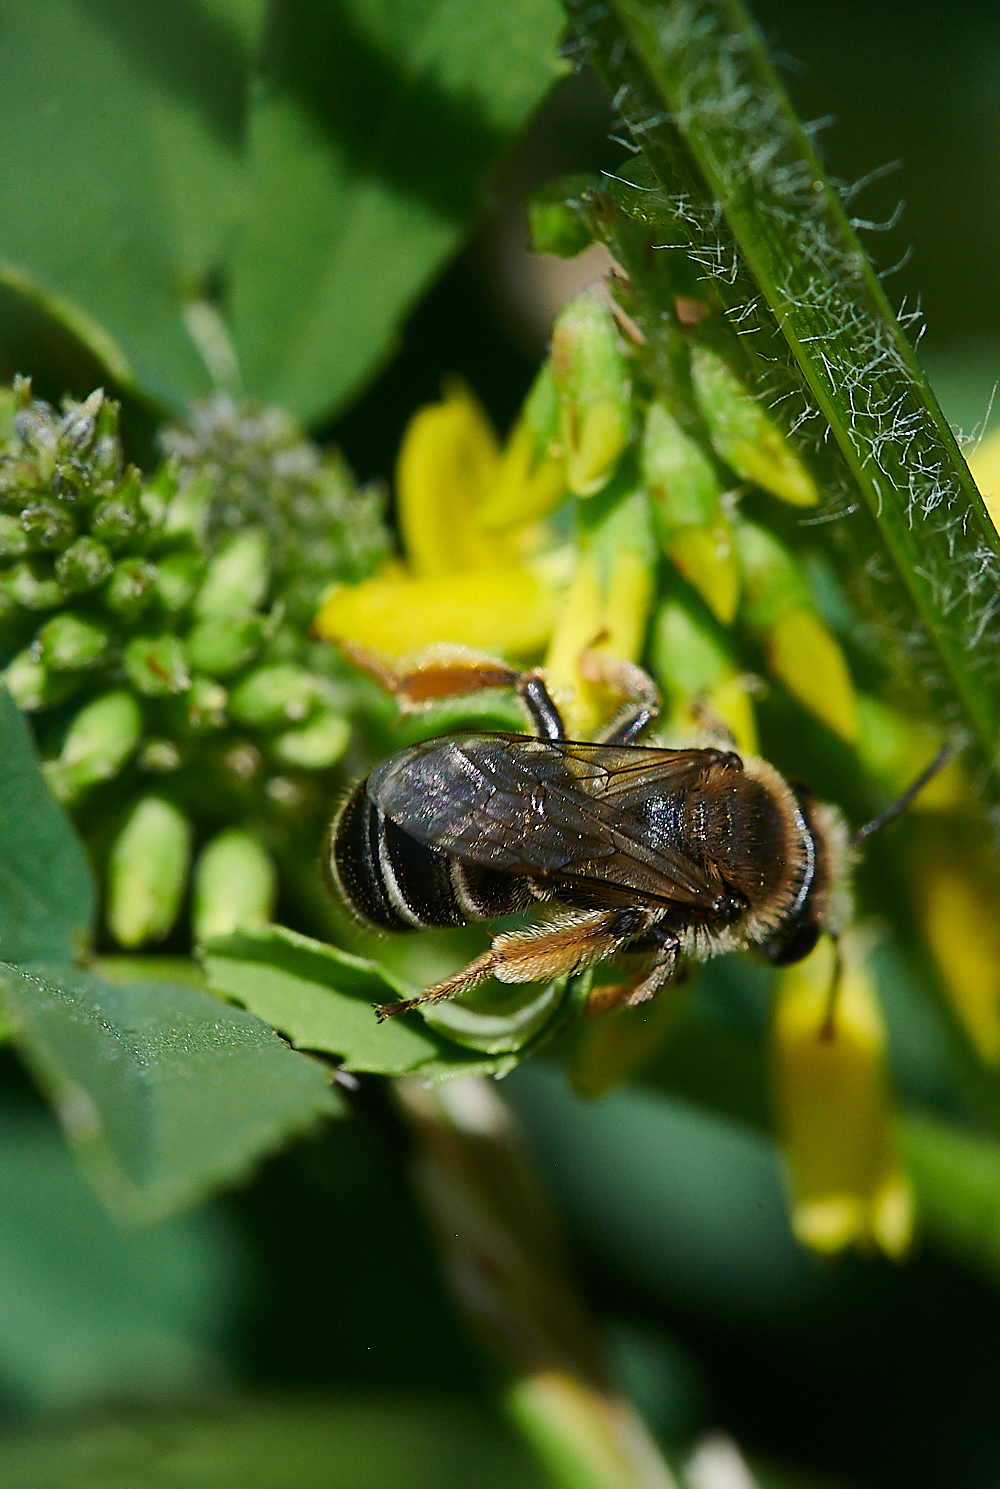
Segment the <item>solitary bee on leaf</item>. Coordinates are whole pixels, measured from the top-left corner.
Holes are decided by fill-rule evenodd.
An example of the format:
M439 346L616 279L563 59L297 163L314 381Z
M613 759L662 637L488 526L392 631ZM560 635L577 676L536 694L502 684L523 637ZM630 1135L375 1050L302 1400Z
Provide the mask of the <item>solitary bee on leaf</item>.
M490 950L415 998L379 1007L380 1018L461 994L491 975L505 984L539 982L585 969L625 951L648 954L646 967L635 982L594 987L588 1013L645 1004L674 977L685 957L701 961L736 949L752 949L777 966L807 957L823 931L838 936L850 915L850 873L854 845L903 810L947 757L946 750L896 804L851 837L843 815L760 759L721 745L677 750L636 742L660 712L655 685L639 667L590 652L584 658L592 679L612 686L626 701L598 740L571 741L539 670L526 671L455 648L434 648L407 671L396 672L361 647L343 642L343 652L409 707L482 689L512 687L525 705L536 734L456 733L426 740L386 758L355 787L332 826L324 862L331 884L353 912L374 927L397 932L491 920L542 903L557 910L533 927L495 935Z

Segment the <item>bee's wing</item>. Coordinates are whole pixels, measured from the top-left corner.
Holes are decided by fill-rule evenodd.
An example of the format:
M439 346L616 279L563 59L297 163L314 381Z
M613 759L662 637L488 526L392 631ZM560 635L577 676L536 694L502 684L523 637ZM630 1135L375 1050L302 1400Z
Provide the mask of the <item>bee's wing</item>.
M663 798L692 786L717 754L701 750L674 750L543 740L496 734L446 737L429 741L381 762L369 777L368 793L378 807L412 837L476 865L547 880L558 893L558 882L614 886L646 901L712 909L721 888L697 863L661 844L651 845L641 807L651 797Z

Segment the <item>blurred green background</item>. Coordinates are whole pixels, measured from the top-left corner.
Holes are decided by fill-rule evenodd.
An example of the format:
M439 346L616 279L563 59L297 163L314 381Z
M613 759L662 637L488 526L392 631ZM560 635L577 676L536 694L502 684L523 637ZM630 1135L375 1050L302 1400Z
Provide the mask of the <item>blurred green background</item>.
M826 1267L792 1242L774 1150L762 1135L644 1087L586 1104L571 1095L561 1068L535 1060L505 1083L566 1221L576 1275L604 1329L609 1360L655 1432L674 1449L709 1427L724 1427L756 1458L859 1484L921 1489L946 1482L974 1489L1000 1484L1000 1296L992 1283L925 1246L906 1267L860 1256ZM462 1403L482 1437L481 1469L435 1463L426 1482L533 1484L537 1471L491 1413L492 1375L452 1313L406 1182L407 1140L378 1080L363 1080L354 1115L270 1162L238 1193L148 1232L118 1233L79 1180L54 1125L10 1054L0 1053L0 1413L12 1428L52 1410L210 1400L235 1390L364 1393L356 1411L374 1413L388 1393ZM949 418L967 434L983 424L1000 361L1000 8L986 4L760 1L755 7L801 115L822 122L818 138L832 174L849 183L899 161L857 195L853 211L873 224L891 220L900 198L907 204L896 226L865 236L897 304L921 302L928 324L921 350ZM560 85L495 179L496 208L409 318L399 351L353 406L319 434L340 444L360 477L390 479L401 432L414 407L437 397L442 376L459 372L505 430L524 396L543 349L545 316L558 304L559 284L541 285L525 259L519 203L526 192L562 171L613 167L622 154L600 86L586 72ZM0 372L31 371L43 396L82 395L104 378L85 349L8 290L0 298ZM721 1029L753 1028L761 1007L735 994L724 967L701 975L687 1017ZM893 1029L911 1087L934 1093L945 1035ZM126 432L136 459L148 461L151 415L126 398ZM28 1470L11 1457L0 1485L27 1486ZM302 1463L288 1484L333 1483ZM982 1244L995 1252L1000 1284L1000 1238L990 1232ZM317 1436L315 1463L329 1450Z

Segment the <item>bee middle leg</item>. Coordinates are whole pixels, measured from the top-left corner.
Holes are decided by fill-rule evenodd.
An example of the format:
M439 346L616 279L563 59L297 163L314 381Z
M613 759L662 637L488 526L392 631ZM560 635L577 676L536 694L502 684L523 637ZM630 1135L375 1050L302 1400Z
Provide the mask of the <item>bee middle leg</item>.
M633 744L659 715L660 707L658 690L649 674L635 663L610 656L595 650L586 650L580 660L580 671L587 681L603 684L623 697L625 701L597 737L597 742L612 745Z
M451 977L436 984L412 999L381 1006L376 1010L380 1020L415 1007L452 998L474 987L490 975L507 984L545 982L562 975L575 973L615 954L631 941L643 935L654 922L650 911L627 908L610 910L573 912L535 930L502 933L493 939L492 948Z
M676 974L680 960L680 947L678 942L672 941L663 945L652 967L639 979L631 983L609 984L598 984L593 987L586 1005L585 1011L586 1017L597 1016L626 1008L634 1008L652 1000Z

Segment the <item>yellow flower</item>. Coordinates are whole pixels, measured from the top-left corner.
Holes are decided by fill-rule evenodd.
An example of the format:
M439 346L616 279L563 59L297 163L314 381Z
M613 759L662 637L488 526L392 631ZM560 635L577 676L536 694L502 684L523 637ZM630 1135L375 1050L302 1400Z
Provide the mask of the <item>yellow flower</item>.
M910 1245L913 1223L913 1193L894 1146L885 1053L885 1032L872 979L856 934L844 937L839 949L825 936L805 961L782 970L776 979L773 1037L774 1081L780 1135L792 1193L792 1224L798 1239L820 1253L835 1253L852 1244L874 1245L893 1258L902 1258ZM831 990L839 975L839 986L830 1026Z
M560 564L541 549L545 532L521 522L501 531L480 521L502 472L497 438L481 406L462 384L447 385L443 402L418 410L406 431L397 466L398 516L407 563L391 562L378 576L359 585L335 585L325 594L314 625L320 637L354 640L373 650L396 656L415 653L435 643L454 643L520 657L538 653L552 633L561 586Z

